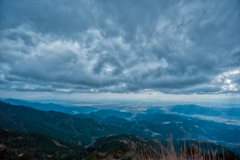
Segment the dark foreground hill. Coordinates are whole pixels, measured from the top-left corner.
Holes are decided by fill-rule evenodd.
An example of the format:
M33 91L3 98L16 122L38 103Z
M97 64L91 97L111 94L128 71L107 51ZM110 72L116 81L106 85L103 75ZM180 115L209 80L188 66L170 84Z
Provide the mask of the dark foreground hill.
M7 160L12 159L16 160L53 159L64 160L69 159L73 160L75 159L96 160L94 159L103 160L112 160L117 159L121 160L154 159L170 159L178 157L184 160L190 158L194 155L196 160L198 160L197 155L199 158L212 159L219 160L224 156L221 154L222 146L211 143L189 141L177 143L182 145L180 148L171 141L167 142L147 139L142 138L131 135L114 135L102 137L96 140L88 146L83 147L48 136L40 133L24 132L20 131L8 130L0 128L0 160ZM239 160L239 158L231 151L224 147L225 155L224 154L225 160L229 160L234 159ZM206 151L206 152L202 152L203 147ZM217 151L221 152L218 153L211 151ZM185 143L186 148L183 147ZM209 149L210 153L207 153Z
M77 159L81 159L87 155L87 153L85 149L84 148L72 143L66 142L62 140L56 139L54 138L41 133L25 132L20 131L8 130L1 128L0 129L0 158L1 160L8 159L6 160L13 159L19 159L23 160L35 158L40 159L70 159L73 157Z
M155 160L164 159L168 160L173 159L191 160L193 159L198 160L202 159L208 160L212 159L219 160L224 158L226 160L234 159L239 160L240 158L233 152L227 148L217 144L201 141L183 140L177 142L170 138L168 141L161 141L142 138L131 135L111 135L109 136L101 137L86 147L89 154L86 158L87 160L100 159L106 159L137 160Z

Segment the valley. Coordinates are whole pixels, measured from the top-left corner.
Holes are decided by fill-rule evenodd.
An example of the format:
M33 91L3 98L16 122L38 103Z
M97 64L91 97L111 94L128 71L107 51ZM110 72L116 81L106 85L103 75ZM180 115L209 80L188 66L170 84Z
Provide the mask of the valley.
M180 140L183 147L183 141L186 140L207 142L211 142L213 144L219 145L218 150L222 145L235 152L235 154L239 155L240 148L239 144L240 140L240 127L237 125L233 125L195 118L178 114L174 114L166 112L158 112L152 113L152 109L147 112L143 113L134 114L130 112L123 112L116 110L106 109L98 110L94 112L87 113L69 114L57 111L53 111L54 108L49 108L49 111L44 111L20 105L14 105L0 101L0 127L10 130L15 130L27 132L38 132L64 141L83 148L91 146L101 137L113 135L134 135L144 139L155 140L163 142L167 142L170 135L172 138L175 146L180 147L179 142ZM198 106L197 108L198 113L201 113ZM206 112L206 108L204 108L203 114ZM180 109L183 113L184 109ZM79 112L81 109L79 106Z

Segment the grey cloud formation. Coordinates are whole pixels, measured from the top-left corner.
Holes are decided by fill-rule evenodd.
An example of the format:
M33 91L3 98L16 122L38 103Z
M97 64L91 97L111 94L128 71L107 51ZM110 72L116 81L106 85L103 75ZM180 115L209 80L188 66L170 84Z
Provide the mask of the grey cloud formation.
M43 0L36 1L28 0L23 1L15 0L1 0L0 6L0 90L62 92L70 93L75 92L131 92L158 91L165 93L181 94L232 93L240 94L240 4L239 0L225 1L214 0L206 1L157 1L153 0L147 1L123 1L75 0L71 1L63 0L55 0L51 1Z

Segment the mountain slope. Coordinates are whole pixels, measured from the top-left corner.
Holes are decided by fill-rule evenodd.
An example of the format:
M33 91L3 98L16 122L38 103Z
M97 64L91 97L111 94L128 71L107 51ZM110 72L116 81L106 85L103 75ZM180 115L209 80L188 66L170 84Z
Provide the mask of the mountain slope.
M219 153L225 150L225 160L240 159L240 158L231 151L228 148L218 144L201 141L185 140L176 141L171 139L167 141L160 141L148 139L141 138L136 136L123 134L124 135L114 135L102 137L98 139L93 143L85 148L92 153L86 157L86 160L95 159L123 159L121 160L128 159L181 159L185 160L189 159L193 159L193 155L196 160L200 159L204 159L209 160L214 158L208 158L214 154L216 150ZM217 154L214 159L219 160L221 159L216 157L222 157L222 154ZM190 150L194 149L195 153ZM197 149L199 147L200 151Z
M79 159L86 155L86 151L81 147L77 145L70 143L39 133L35 133L18 131L8 130L1 128L0 129L0 159L29 159L33 158L42 159L69 159L72 157L79 158Z
M153 114L138 114L132 121L128 122L124 119L107 115L107 118L101 122L87 117L90 115L84 115L80 118L64 113L52 111L41 111L28 107L11 105L0 101L0 126L9 129L40 132L61 139L84 145L89 144L97 138L103 136L115 134L130 134L145 138L152 138L156 139L160 138L164 139L171 134L176 139L184 139L182 138L209 140L225 143L240 143L240 127L211 121L202 120L186 117L182 117L170 114L163 114L159 113ZM92 114L96 116L98 115Z
M159 135L157 136L163 138L172 134L173 137L182 139L184 137L192 139L202 139L207 141L209 140L218 141L222 141L228 143L236 143L240 142L240 128L239 126L229 125L222 123L216 123L216 122L197 119L186 117L181 117L176 115L168 114L163 114L158 113L154 114L139 114L134 118L134 122L140 126L145 126L148 130L144 129L145 132L152 132L153 135Z
M108 117L104 120L102 121L106 124L113 124L122 125L127 123L130 121L127 121L127 120L123 118L119 118L115 116L112 116Z
M74 117L81 118L88 118L93 119L98 121L102 121L103 119L96 115L92 114L74 114Z
M0 125L8 129L14 129L28 131L34 131L44 133L54 137L78 143L86 144L91 142L93 137L98 137L111 134L126 133L123 129L117 126L113 125L107 125L103 123L96 121L92 119L84 119L77 118L71 115L59 112L51 111L42 111L36 110L32 108L23 106L17 106L1 102L0 101L0 108L1 114L0 121Z
M38 133L17 131L0 128L0 159L3 160L14 159L18 160L37 159L57 159L62 160L71 159L75 160L79 159L92 160L96 159L100 160L131 159L147 159L146 156L150 159L160 157L168 156L164 159L172 159L173 155L175 157L180 156L184 157L185 154L193 154L188 152L190 146L201 148L206 151L202 154L198 154L203 158L204 154L208 154L208 151L213 152L216 150L220 153L223 148L225 152L225 160L235 159L240 160L237 156L227 148L216 144L207 142L191 141L171 141L172 143L165 141L160 142L160 141L148 139L141 138L133 135L126 135L128 134L106 136L99 138L88 146L83 147L48 136L44 134ZM181 154L184 144L187 148L186 153ZM174 151L169 150L174 147ZM218 154L218 156L222 156L222 154ZM207 160L208 155L206 155Z
M90 115L95 115L103 119L106 119L107 117L114 116L120 118L130 118L133 114L129 112L119 112L121 111L106 109L108 110L100 110L95 112L91 112Z
M240 115L239 117L240 113L240 108L237 108L236 107L232 108L226 109L226 115L229 116L235 117L239 119L240 119Z

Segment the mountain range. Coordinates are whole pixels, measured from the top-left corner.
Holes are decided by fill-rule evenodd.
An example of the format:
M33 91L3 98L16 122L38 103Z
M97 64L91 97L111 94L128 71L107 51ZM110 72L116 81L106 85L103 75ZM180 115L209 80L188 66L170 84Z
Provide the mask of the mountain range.
M239 144L240 140L240 127L238 126L221 123L182 116L177 114L159 113L147 113L135 114L128 112L124 112L113 110L99 110L85 114L69 114L56 111L44 111L21 105L14 105L0 101L0 127L7 129L29 132L38 132L67 142L81 147L85 147L95 143L95 141L101 137L112 135L118 135L122 134L133 135L143 138L167 141L170 134L174 140L182 141L184 139L209 141L224 145L238 154L240 150Z

